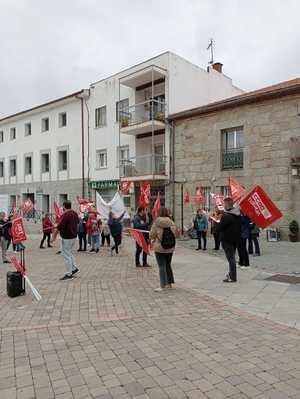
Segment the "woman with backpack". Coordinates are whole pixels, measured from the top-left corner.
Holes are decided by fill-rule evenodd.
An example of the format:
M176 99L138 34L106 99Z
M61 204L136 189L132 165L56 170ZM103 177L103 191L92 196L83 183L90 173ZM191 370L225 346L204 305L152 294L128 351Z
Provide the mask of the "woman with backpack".
M168 288L172 288L172 284L174 284L174 278L172 269L171 264L172 258L176 243L176 237L175 239L177 228L173 221L170 219L168 210L162 206L158 211L158 218L154 222L150 231L150 239L155 241L154 244L154 250L159 269L160 281L160 287L155 289L155 292L161 292Z

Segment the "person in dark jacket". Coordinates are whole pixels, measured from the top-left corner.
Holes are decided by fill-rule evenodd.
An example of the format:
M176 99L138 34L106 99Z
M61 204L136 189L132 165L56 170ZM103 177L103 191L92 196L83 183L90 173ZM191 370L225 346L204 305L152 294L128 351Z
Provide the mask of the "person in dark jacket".
M256 256L260 256L260 247L258 239L260 232L260 231L257 225L256 224L251 222L250 225L250 234L248 246L248 252L249 254L253 254L253 244L254 242L255 254Z
M65 201L63 205L64 209L64 212L61 218L60 222L57 227L61 237L62 241L62 253L65 261L66 273L60 280L67 280L72 279L73 275L79 272L79 268L77 267L75 258L73 254L73 249L76 241L78 230L79 218L77 213L71 208L72 206L70 201Z
M121 222L125 214L125 210L123 213L120 217L116 217L113 213L112 211L109 212L108 227L109 225L111 235L114 241L114 244L111 249L111 256L113 255L113 251L115 251L117 255L118 253L118 249L121 244L122 240L122 224Z
M207 239L208 221L207 217L202 209L198 209L196 215L194 219L194 227L196 231L197 235L198 243L198 248L195 250L201 250L202 248L202 239L203 241L203 250L206 250L207 243Z
M2 259L3 263L10 263L10 262L7 257L7 251L8 243L10 239L10 236L9 231L11 227L11 222L5 218L5 214L4 212L0 212L0 245L2 253Z
M79 247L78 252L85 251L87 250L87 225L86 227L87 222L87 218L86 216L82 216L80 219L78 227L78 233Z
M51 235L53 227L53 223L51 221L50 217L48 213L46 213L44 217L42 219L43 237L40 244L40 248L44 250L44 246L43 245L46 239L47 239L47 244L48 248L50 248L52 247L50 243Z
M250 220L247 216L242 213L241 214L241 235L238 247L239 261L239 265L242 267L240 268L249 267L249 257L247 249L247 240L249 240L250 236Z
M144 238L147 244L149 241L149 237L150 223L149 216L147 212L143 207L139 207L135 216L133 220L133 228L139 230L147 231L147 233L143 233ZM136 267L150 267L147 262L147 255L138 244L136 241L136 250L135 259ZM142 252L142 264L141 266L140 260L140 256Z
M235 256L238 245L240 238L241 233L240 218L240 212L238 208L234 208L232 198L228 197L224 201L224 212L219 225L220 239L227 259L229 264L229 272L226 277L223 281L227 283L237 281L236 262Z

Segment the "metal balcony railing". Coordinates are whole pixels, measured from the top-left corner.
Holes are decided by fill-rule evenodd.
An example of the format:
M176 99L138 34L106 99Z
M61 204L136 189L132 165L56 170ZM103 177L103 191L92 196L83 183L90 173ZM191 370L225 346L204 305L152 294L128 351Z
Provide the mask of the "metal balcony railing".
M243 150L244 149L241 148L237 149L223 150L222 155L222 169L236 169L243 168Z
M120 110L119 117L120 124L121 128L123 128L143 123L154 120L162 122L166 121L165 120L165 111L166 103L156 100L149 100L142 103L130 106L126 109Z
M121 161L120 169L121 177L130 177L152 175L166 175L166 156L162 155L154 155L149 154L130 158L129 160L125 160Z

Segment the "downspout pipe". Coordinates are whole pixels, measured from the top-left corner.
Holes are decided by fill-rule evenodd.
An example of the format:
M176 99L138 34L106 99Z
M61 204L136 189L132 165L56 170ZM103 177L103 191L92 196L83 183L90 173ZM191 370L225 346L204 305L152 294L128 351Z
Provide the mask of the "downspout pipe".
M82 173L82 198L85 198L85 149L84 130L84 99L82 98L80 98L81 104L81 147Z

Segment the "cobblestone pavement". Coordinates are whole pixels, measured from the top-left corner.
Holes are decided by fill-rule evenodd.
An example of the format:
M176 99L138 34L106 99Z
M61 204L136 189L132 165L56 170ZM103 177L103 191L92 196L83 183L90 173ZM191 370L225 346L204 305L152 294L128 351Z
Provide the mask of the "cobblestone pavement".
M237 399L300 398L300 331L259 318L188 289L178 288L161 293L154 293L158 278L156 268L137 270L133 265L133 257L123 249L120 257L110 257L108 249L102 249L100 254L79 254L78 259L81 270L80 276L71 281L57 281L64 271L62 257L54 254L56 249L37 250L38 241L30 241L26 257L29 276L44 298L40 303L35 302L29 292L23 297L9 299L5 292L5 272L10 269L1 264L0 277L0 399L46 399L50 398L99 399L158 399L162 398L219 399L226 398Z

